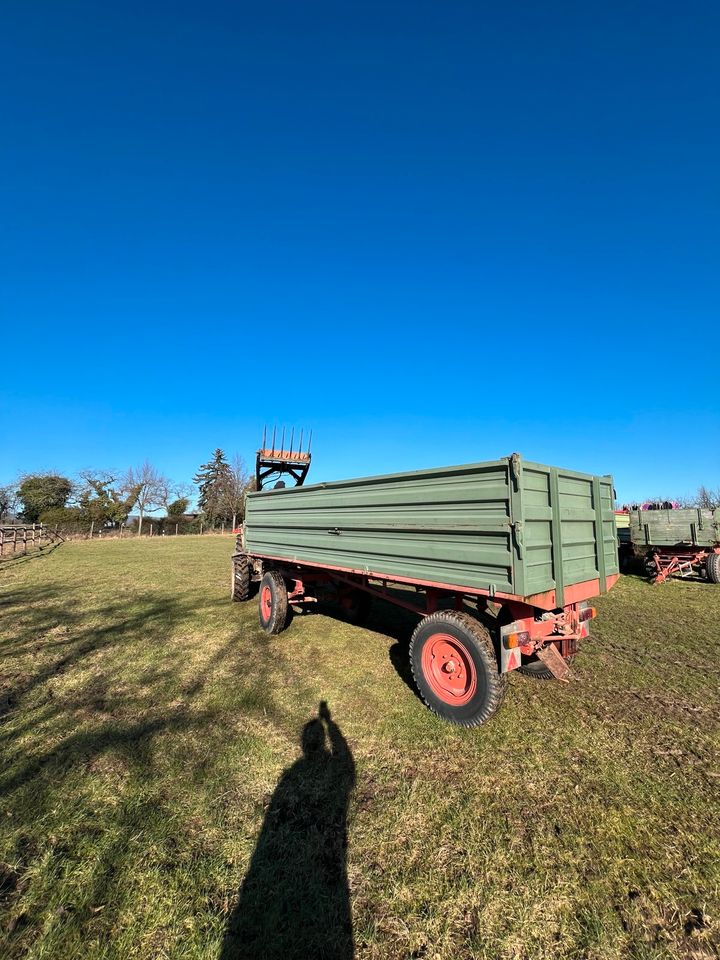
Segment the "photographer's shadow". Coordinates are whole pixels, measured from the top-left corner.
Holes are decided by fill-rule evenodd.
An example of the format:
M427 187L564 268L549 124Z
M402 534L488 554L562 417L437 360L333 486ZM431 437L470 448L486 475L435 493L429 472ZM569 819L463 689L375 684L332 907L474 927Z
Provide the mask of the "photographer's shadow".
M349 796L355 781L355 767L351 751L325 703L321 703L318 715L304 726L301 739L303 756L284 772L271 799L253 856L225 934L220 960L350 960L353 956L352 922L346 868L347 829L346 825Z

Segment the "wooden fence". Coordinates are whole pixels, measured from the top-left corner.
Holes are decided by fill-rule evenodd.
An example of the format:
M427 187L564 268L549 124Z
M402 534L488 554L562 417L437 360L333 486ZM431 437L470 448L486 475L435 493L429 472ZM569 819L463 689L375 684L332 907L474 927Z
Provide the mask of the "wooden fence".
M62 541L63 537L45 525L39 524L18 524L0 525L0 558L14 556L18 554L25 555L31 550L35 549L40 550L49 545Z

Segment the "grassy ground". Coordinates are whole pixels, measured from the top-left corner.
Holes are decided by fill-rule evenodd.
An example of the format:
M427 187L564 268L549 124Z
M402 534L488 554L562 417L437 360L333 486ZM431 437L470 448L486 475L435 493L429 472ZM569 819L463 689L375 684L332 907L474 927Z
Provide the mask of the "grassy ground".
M273 957L456 960L460 958L717 958L720 939L720 783L717 751L720 726L720 587L678 581L656 588L628 576L604 599L570 686L512 676L506 706L486 728L467 732L444 724L423 707L410 688L404 650L413 619L379 603L366 630L323 614L296 617L287 632L272 639L259 632L255 605L228 601L230 538L189 538L66 544L45 557L14 561L0 567L0 958L208 958ZM320 701L328 702L330 716L317 717Z

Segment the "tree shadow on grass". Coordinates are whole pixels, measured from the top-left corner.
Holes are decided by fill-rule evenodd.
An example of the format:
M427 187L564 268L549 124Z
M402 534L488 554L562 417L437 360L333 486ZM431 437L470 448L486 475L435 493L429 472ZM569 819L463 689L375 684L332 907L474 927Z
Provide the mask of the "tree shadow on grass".
M352 754L337 724L332 719L326 704L321 702L318 715L306 723L301 735L302 757L283 773L272 797L239 898L226 929L220 960L349 960L353 957L353 933L346 865L347 831L346 825L349 797L355 782L355 767Z

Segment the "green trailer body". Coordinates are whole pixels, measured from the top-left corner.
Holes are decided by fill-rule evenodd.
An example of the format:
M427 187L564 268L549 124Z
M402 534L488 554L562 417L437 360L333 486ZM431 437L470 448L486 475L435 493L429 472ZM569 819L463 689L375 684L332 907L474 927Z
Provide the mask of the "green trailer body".
M251 555L414 583L450 587L501 597L516 597L547 610L607 591L618 575L617 535L613 507L613 484L611 476L596 476L525 461L517 454L494 461L257 492L247 495L243 548Z
M632 544L636 547L677 547L681 546L712 547L720 543L720 509L683 508L683 509L633 510L630 514L630 528Z

